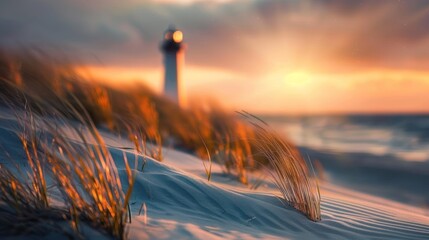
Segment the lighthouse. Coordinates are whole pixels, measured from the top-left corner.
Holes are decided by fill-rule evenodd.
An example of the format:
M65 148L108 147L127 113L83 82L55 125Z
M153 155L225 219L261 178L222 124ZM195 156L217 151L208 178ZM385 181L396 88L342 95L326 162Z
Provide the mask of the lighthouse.
M164 94L171 100L180 105L180 82L181 66L183 62L184 54L183 33L179 30L172 26L171 26L164 32L164 37L161 43L161 50L163 54L164 72Z

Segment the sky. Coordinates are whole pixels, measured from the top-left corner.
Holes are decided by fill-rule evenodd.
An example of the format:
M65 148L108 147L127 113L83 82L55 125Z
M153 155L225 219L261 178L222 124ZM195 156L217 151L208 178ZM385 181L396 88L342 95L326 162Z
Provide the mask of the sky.
M112 0L2 0L0 4L0 47L11 49L26 47L36 47L69 57L79 71L113 84L136 81L144 82L156 91L161 92L163 81L162 57L159 46L164 31L170 24L174 24L183 31L186 44L185 61L181 85L188 102L198 98L212 98L231 109L271 114L357 113L429 112L429 1L423 0L283 0L184 0L161 0L157 1L131 0L116 1Z

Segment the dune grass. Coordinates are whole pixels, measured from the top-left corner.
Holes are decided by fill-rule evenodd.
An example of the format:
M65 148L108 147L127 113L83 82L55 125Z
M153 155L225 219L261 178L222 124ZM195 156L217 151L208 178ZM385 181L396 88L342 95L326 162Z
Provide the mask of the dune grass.
M63 101L67 102L76 109L84 109L90 117L84 121L89 120L99 126L106 126L110 129L123 135L128 135L135 144L136 149L144 150L143 153L161 161L163 157L161 149L165 145L193 153L204 159L209 159L209 155L216 156L212 159L223 163L227 173L236 175L238 180L244 184L248 184L247 171L253 167L252 153L249 143L245 139L251 135L251 130L247 127L233 114L227 112L213 103L207 107L197 104L187 109L183 109L163 97L156 94L144 86L140 85L131 85L126 88L116 89L104 85L99 82L89 81L83 77L76 74L71 65L60 61L60 64L39 52L8 53L0 51L0 84L3 95L14 100L16 94L9 94L17 89L10 90L10 83L17 86L20 91L24 91L50 104L59 112L63 112ZM76 119L75 115L66 114L71 118ZM30 99L29 105L34 101ZM130 125L132 130L130 135Z
M267 166L273 170L273 176L282 193L285 201L304 213L312 220L320 219L320 195L317 190L317 184L311 178L307 165L293 145L270 129L264 122L248 114L242 115L250 124L235 114L225 111L216 104L195 104L186 109L181 108L167 99L140 85L133 85L119 89L106 86L98 82L91 82L74 73L72 65L46 60L45 56L38 54L13 54L0 52L0 80L1 91L7 99L14 99L15 95L10 93L17 90L9 87L11 82L21 91L29 92L36 99L42 100L64 118L77 120L86 126L86 130L100 147L94 148L77 129L73 130L85 144L80 147L67 143L67 139L59 138L55 144L59 144L63 155L60 159L70 158L74 161L73 166L78 166L79 174L88 174L81 169L93 169L99 172L99 166L109 165L111 160L95 126L106 126L113 131L126 136L134 143L137 152L150 156L161 161L163 145L192 153L207 161L203 161L208 181L211 179L211 167L212 161L220 164L226 173L234 175L238 181L249 186L248 172ZM106 176L85 187L97 187L100 183L104 186L110 181ZM79 160L86 157L95 158L91 165L83 165ZM68 166L59 164L57 169L71 175L78 173L67 172ZM32 98L28 102L39 114L44 107L34 106ZM58 153L51 153L51 164L57 162ZM120 222L117 218L114 224L109 222L100 224L108 227ZM95 195L91 195L93 204L99 204ZM78 151L85 152L84 156L76 155ZM112 189L112 195L115 195L118 190ZM49 131L59 131L52 126ZM69 109L78 109L80 114ZM100 158L105 159L105 162L98 162ZM72 187L69 193L77 190ZM49 148L45 147L45 151L49 153ZM71 149L70 153L63 149ZM109 176L114 180L115 175ZM31 147L31 140L27 145ZM114 198L104 198L110 200Z
M50 231L59 223L54 220L61 220L69 222L74 236L80 236L83 223L117 239L126 239L127 209L134 182L134 177L126 159L124 159L128 187L124 193L115 163L101 135L84 110L79 111L64 101L65 106L70 107L59 112L43 103L39 106L38 114L33 113L33 109L25 103L22 108L15 106L17 120L20 126L19 135L28 168L21 167L23 163L9 164L18 168L0 166L0 219L7 219L10 215L19 220L21 229L33 229L30 233L45 233ZM61 206L52 205L49 196L54 192L58 192L61 197ZM5 234L22 233L12 225L6 229L1 229ZM37 228L32 225L34 221L45 219L47 223L43 225L38 223ZM70 123L66 115L72 116L80 122ZM74 136L75 142L66 136Z
M316 179L311 177L310 169L305 161L301 156L296 148L275 132L262 120L248 113L245 112L241 114L247 118L250 123L255 127L255 146L265 157L268 160L271 174L274 181L281 193L284 201L306 215L310 219L314 221L321 220L320 204L321 200L318 184Z

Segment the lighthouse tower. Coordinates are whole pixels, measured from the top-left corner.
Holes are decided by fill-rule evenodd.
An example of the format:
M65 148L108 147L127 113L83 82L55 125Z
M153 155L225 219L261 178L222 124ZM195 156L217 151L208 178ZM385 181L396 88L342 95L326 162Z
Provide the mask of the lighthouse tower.
M179 94L180 86L180 82L181 64L183 63L184 51L183 37L183 33L171 25L164 33L164 38L161 43L161 50L163 53L163 58L165 71L164 76L164 94L171 100L175 102L180 105L180 98Z

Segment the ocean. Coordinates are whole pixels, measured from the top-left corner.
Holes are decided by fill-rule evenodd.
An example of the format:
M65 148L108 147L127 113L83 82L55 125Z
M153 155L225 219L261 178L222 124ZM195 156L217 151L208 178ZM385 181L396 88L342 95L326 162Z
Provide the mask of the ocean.
M277 131L283 134L299 147L305 159L312 162L320 162L328 180L347 187L412 205L429 207L429 115L320 115L316 116L269 116L261 117Z

